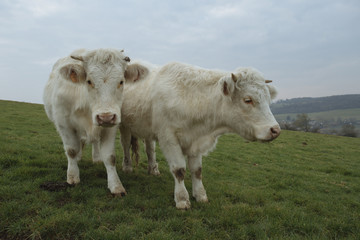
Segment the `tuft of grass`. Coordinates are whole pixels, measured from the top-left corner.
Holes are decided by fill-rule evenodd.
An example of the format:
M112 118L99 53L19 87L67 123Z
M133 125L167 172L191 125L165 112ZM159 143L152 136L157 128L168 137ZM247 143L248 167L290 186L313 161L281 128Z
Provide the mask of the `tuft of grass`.
M67 163L61 140L52 124L47 118L41 105L4 101L0 101L0 200L0 239L268 239L357 239L360 234L360 139L298 132L283 131L278 139L270 143L248 143L236 135L227 135L220 138L217 149L203 159L203 180L210 202L206 204L191 199L192 208L187 211L176 210L173 198L173 180L161 151L157 147L157 154L161 176L148 176L146 156L142 147L141 152L141 161L132 174L126 174L121 171L122 152L118 135L116 140L118 173L128 193L126 197L120 198L112 196L107 188L106 172L103 164L93 164L91 160L91 147L85 147L83 159L79 164L81 183L75 187L63 188L59 191L46 191L41 185L48 182L66 182ZM191 179L188 173L184 180L191 194Z

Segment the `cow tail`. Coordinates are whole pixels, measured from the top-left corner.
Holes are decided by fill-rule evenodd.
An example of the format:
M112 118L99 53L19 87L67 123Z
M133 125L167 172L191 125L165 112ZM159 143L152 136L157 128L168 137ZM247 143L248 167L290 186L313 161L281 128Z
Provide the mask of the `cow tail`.
M138 165L140 156L139 155L139 148L138 139L135 137L131 136L131 145L132 155L131 157L134 161L135 159L136 166Z

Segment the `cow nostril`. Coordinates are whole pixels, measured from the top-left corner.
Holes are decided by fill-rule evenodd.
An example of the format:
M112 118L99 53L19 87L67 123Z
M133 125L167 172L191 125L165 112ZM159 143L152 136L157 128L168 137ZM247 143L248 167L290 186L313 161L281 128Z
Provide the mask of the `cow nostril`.
M116 115L114 113L113 115L110 122L113 123L115 123L116 119Z
M276 129L272 127L271 130L271 131L273 134L277 134L277 130Z
M102 122L100 115L96 115L96 119L99 124L102 124L103 120Z
M275 138L279 136L281 131L280 128L281 127L275 126L273 127L271 127L270 130L273 137Z

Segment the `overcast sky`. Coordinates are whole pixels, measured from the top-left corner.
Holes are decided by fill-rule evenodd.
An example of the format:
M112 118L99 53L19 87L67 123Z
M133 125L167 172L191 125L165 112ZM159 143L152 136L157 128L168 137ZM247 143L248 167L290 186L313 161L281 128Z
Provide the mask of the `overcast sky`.
M253 66L262 72L267 79L272 79L279 92L278 99L301 97L313 97L360 93L360 0L222 0L184 0L178 1L134 0L130 1L108 0L0 0L0 99L41 103L43 89L53 65L58 58L69 55L74 49L81 48L93 49L98 48L112 48L125 49L125 53L132 59L142 59L152 63L161 65L171 61L185 62L207 68L213 68L231 71L241 66Z

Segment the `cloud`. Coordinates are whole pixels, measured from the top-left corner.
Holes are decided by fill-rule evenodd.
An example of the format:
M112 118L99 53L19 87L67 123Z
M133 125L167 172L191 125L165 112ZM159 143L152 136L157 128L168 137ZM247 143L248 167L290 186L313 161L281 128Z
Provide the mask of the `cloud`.
M25 0L18 0L13 2L12 9L13 13L30 13L32 17L39 18L50 16L64 11L65 11L70 1L64 0L33 0L29 1Z
M218 18L229 17L234 16L245 15L245 12L240 9L239 7L232 5L227 5L223 6L215 6L210 8L208 12L210 16L212 16Z
M180 61L205 67L232 70L240 66L253 66L263 72L265 76L274 80L274 84L280 88L279 97L311 96L313 94L324 95L334 92L335 87L343 92L353 92L353 89L360 89L359 82L356 77L360 75L360 31L355 24L360 21L360 2L356 0L341 1L335 0L304 1L246 0L185 0L181 1L139 0L129 1L119 0L95 1L76 0L2 0L0 4L0 65L2 73L0 80L0 97L30 101L41 99L42 90L52 66L57 59L67 55L78 47L91 49L103 47L124 48L131 59L140 58L156 64L164 64L170 61ZM25 80L32 85L27 94L17 94L15 85L8 82L4 86L5 79L20 83ZM347 73L341 76L340 72Z
M52 58L37 60L36 60L31 63L37 65L42 66L50 66L50 67L60 58L62 57L50 57Z

